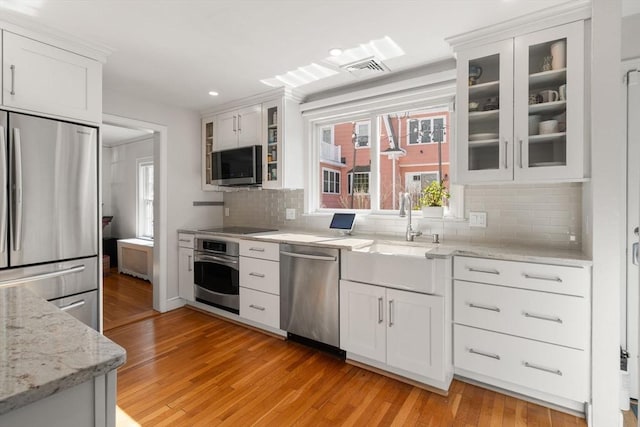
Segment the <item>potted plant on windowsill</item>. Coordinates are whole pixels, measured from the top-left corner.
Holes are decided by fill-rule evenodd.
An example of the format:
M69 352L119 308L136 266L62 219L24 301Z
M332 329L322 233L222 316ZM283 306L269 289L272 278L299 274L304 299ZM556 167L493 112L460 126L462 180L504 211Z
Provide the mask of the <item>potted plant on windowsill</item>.
M420 199L420 204L422 208L423 217L428 218L442 218L444 213L444 208L443 206L447 199L449 199L450 195L445 185L446 177L440 181L434 180L428 186L423 189Z

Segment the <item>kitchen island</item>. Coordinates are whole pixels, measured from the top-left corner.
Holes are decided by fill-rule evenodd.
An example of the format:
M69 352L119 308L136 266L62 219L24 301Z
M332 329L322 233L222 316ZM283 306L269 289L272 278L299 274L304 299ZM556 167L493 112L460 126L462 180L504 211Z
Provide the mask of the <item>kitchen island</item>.
M96 426L115 426L116 382L116 368L124 363L126 354L124 349L97 332L23 287L0 288L0 426Z

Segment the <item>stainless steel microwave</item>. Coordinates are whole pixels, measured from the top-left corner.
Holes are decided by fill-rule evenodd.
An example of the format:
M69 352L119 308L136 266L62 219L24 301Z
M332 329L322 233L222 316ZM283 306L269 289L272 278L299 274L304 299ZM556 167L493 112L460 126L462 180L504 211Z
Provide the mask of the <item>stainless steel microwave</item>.
M213 185L228 186L249 186L262 184L262 146L258 145L249 146L219 151L214 151L211 155L211 181Z

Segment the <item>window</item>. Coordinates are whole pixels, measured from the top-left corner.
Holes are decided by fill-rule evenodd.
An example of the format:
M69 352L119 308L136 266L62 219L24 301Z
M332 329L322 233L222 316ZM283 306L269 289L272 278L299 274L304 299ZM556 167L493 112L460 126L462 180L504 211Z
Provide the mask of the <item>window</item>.
M370 124L367 120L366 122L358 122L354 124L354 129L353 136L355 143L356 148L369 148L370 130Z
M356 193L367 195L369 194L369 190L370 172L357 172L353 173L348 173L348 194L352 194L352 190Z
M407 127L409 144L421 144L439 142L443 142L445 137L445 117L425 117L423 118L414 118L410 120Z
M323 168L323 188L322 192L326 194L340 194L340 172L338 171L326 168Z
M138 162L138 189L137 196L138 200L137 213L137 223L138 237L153 239L153 211L154 191L153 162L148 159L140 159Z
M451 121L451 103L435 105L412 104L405 110L379 108L366 112L353 108L358 112L351 115L342 108L336 111L337 118L332 118L331 112L323 111L320 119L314 121L312 115L309 119L316 146L314 164L310 169L313 176L310 182L317 183L316 190L309 192L308 205L311 210L322 210L359 209L382 213L399 210L399 192L415 193L414 200L419 200L418 194L432 181L444 178L447 185L450 171L449 142L450 133L447 127ZM335 154L328 153L329 146L333 147ZM341 181L338 176L348 178ZM332 144L328 144L330 135ZM338 186L342 190L336 193Z

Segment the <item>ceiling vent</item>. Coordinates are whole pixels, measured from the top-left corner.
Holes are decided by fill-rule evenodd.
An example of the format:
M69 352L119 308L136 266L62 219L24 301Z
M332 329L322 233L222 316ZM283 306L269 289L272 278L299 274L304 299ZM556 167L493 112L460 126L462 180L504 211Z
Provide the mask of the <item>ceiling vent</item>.
M340 68L349 72L353 75L358 78L367 77L389 72L389 68L380 60L374 57L369 57L357 61L345 64L340 66Z

